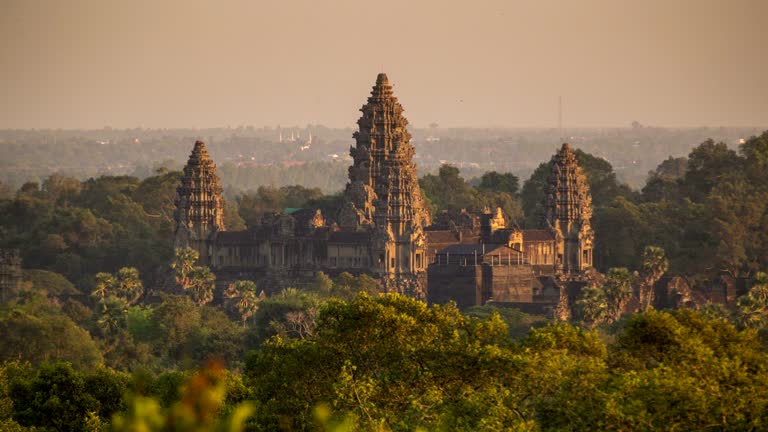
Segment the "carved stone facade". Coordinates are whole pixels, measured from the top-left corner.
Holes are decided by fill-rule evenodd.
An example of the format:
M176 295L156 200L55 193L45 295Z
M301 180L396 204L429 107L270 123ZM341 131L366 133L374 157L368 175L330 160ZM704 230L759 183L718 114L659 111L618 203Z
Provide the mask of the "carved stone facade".
M328 224L319 210L303 210L293 213L265 215L261 224L244 231L231 232L224 229L221 187L213 164L201 141L196 143L188 162L176 200L176 247L191 246L199 251L201 264L209 265L221 281L240 279L297 283L318 271L334 274L344 271L370 274L379 278L384 290L402 292L418 298L425 298L427 247L424 226L430 222L430 216L423 201L415 165L412 161L414 153L402 107L393 95L392 88L385 74L379 74L367 103L361 108L362 116L358 121L359 131L354 134L356 145L349 150L353 161L344 195L345 203L338 213L338 224Z
M426 245L423 229L431 219L422 198L416 168L412 161L415 151L410 142L411 136L407 129L408 122L402 114L403 108L393 94L392 88L386 75L382 73L377 76L376 83L366 104L361 109L362 115L358 122L359 130L353 134L357 146L349 148L353 162L349 170L349 182L345 190L346 204L339 213L340 225L345 229L370 231L372 238L372 248L375 273L397 279L401 276L411 276L423 273L426 267Z
M358 122L359 130L354 133L355 145L349 149L352 160L344 193L344 202L334 220L313 209L288 209L284 212L264 215L260 224L243 231L225 231L222 192L215 166L201 141L196 142L176 193L176 247L192 247L199 251L201 264L209 266L216 274L220 290L235 279L255 280L267 293L288 286L302 286L319 271L332 275L344 272L369 274L379 279L382 291L402 293L435 302L456 301L462 306L502 303L562 315L579 287L587 282L586 272L592 265L593 234L590 226L591 200L586 181L567 143L554 157L545 202L547 229L523 230L509 222L500 209L474 214L465 211L440 213L434 225L423 199L413 158L415 152L401 106L386 75L378 76Z
M560 150L552 159L552 170L549 178L545 201L545 220L547 228L551 231L556 240L555 267L556 274L566 279L577 276L586 269L592 267L594 235L590 222L592 214L591 196L586 179L579 166L575 154L565 142Z
M16 295L19 289L22 279L22 268L21 259L19 255L19 251L14 249L0 249L0 303L7 301Z
M592 253L594 238L590 223L592 213L591 198L587 182L568 143L552 157L552 170L544 198L546 229L521 229L507 221L499 208L494 211L487 210L479 216L480 225L474 236L465 234L463 238L475 238L471 245L460 241L436 251L435 258L428 268L428 301L438 303L454 300L462 307L491 303L516 307L527 312L548 314L558 319L568 318L571 308L582 288L591 283L597 273L592 267ZM427 232L429 246L446 235L443 231L430 228Z
M207 152L205 145L202 141L196 141L188 161L184 169L181 184L177 189L177 193L175 201L176 208L175 219L176 223L175 240L176 247L192 247L199 252L201 264L209 264L213 252L209 247L209 239L214 233L224 230L222 189L216 171L216 167Z

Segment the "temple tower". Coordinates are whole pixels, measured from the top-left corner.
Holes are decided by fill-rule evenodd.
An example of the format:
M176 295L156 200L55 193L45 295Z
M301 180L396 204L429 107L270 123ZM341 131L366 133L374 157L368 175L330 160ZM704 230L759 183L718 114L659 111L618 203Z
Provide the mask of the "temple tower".
M22 265L19 251L15 249L0 249L0 303L4 303L14 297L18 293L22 280Z
M393 277L423 273L426 267L426 247L423 227L430 222L430 215L423 201L417 175L416 167L412 160L415 151L410 142L411 136L406 127L408 123L403 114L403 108L393 94L387 75L380 73L366 104L361 109L362 115L358 122L359 130L353 134L357 144L349 149L353 162L349 170L349 181L345 190L346 202L339 215L339 222L344 229L369 230L372 235L372 259L376 273Z
M222 190L216 171L216 167L209 156L203 142L197 140L188 161L184 168L180 186L178 187L175 201L176 211L174 216L176 224L175 237L175 247L191 247L197 250L200 255L199 262L203 265L208 265L210 258L209 241L211 234L224 230Z
M574 276L592 266L594 235L590 222L592 214L591 196L586 179L579 166L575 154L565 142L560 150L552 159L552 169L548 182L545 200L545 223L552 232L556 239L556 252L555 269L557 274L566 277Z

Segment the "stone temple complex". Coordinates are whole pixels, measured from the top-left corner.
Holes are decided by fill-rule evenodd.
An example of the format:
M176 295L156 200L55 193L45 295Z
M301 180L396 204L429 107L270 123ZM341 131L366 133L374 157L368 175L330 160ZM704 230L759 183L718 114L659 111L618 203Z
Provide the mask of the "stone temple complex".
M466 213L430 215L423 199L413 158L415 152L401 106L386 75L382 73L378 77L360 117L350 152L352 159L342 205L337 214L325 215L314 209L293 209L263 216L260 224L243 231L227 231L223 222L222 190L215 166L201 141L195 143L177 191L175 247L192 247L199 252L201 264L209 266L216 274L219 291L234 280L252 280L269 293L287 286L304 286L319 271L334 275L344 272L371 275L379 280L383 291L402 293L434 303L454 301L461 307L494 303L513 304L531 310L553 313L572 302L591 269L594 236L590 225L591 199L586 180L568 143L554 156L546 194L542 198L545 210L544 229L524 230L508 222L500 209L488 209L480 214Z

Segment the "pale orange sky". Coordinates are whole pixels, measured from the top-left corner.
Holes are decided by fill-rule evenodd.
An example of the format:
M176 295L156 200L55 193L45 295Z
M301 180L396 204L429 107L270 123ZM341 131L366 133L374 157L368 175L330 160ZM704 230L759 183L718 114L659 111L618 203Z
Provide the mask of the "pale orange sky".
M201 127L323 124L329 126L353 126L381 67L389 76L412 124L420 128L434 121L443 126L557 126L557 97L563 95L565 126L626 126L633 120L660 126L768 126L768 0L673 0L455 1L451 0L367 1L282 0L274 1L0 0L0 128Z

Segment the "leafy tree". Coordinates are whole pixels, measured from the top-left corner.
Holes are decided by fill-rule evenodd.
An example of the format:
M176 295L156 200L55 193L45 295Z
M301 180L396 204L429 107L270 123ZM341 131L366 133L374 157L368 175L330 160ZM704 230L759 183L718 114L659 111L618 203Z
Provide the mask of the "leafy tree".
M513 195L519 193L519 179L511 173L499 173L495 171L491 171L483 174L480 179L478 189L482 191L505 192Z
M433 203L440 209L459 210L463 208L471 208L473 204L474 198L473 189L460 175L459 169L453 166L446 164L441 166L437 175L428 174L420 179L420 186L426 196Z
M236 432L245 430L246 421L254 412L253 404L245 402L233 406L228 414L224 412L226 407L228 386L227 373L219 363L210 363L207 367L195 373L185 382L181 391L181 399L170 407L164 410L155 398L144 396L134 396L130 402L127 412L118 414L113 417L112 426L115 431L134 431L138 430L150 432L172 430L195 431L227 431Z
M66 207L70 205L73 200L78 196L82 188L81 182L74 178L62 176L57 174L53 174L46 179L42 185L42 191L48 199L58 204Z
M258 309L254 316L254 336L257 342L265 341L272 336L279 335L284 338L295 337L302 337L314 331L316 315L323 303L323 299L318 294L304 291L300 291L294 288L288 288L275 295L270 296L260 301Z
M48 294L53 295L78 294L80 293L71 282L62 275L57 273L44 270L32 269L23 269L23 280L26 281L31 282L35 289L45 290Z
M708 428L723 430L747 430L759 427L765 420L765 369L758 365L765 357L754 332L740 332L732 325L722 320L707 320L700 314L687 309L673 313L651 312L632 316L623 327L610 360L612 369L616 371L607 384L616 389L609 394L603 421L607 428L621 430L644 424L650 430L668 429L701 430Z
M201 309L187 296L164 295L161 303L153 310L152 317L158 336L153 343L155 352L169 363L174 363L183 359L189 355L188 341L191 335L199 329L201 324Z
M710 139L693 149L689 155L684 184L691 199L695 201L702 201L717 184L738 173L739 160L735 151L729 149L724 142L716 143Z
M688 159L684 157L674 158L671 157L661 162L654 171L649 172L648 178L645 185L642 190L643 199L648 202L679 199L682 195L681 188L681 184L686 172Z
M171 171L169 172L157 172L157 175L149 177L141 181L130 194L132 199L142 206L144 212L148 222L157 232L161 232L172 233L174 221L173 217L175 209L174 200L176 189L180 183L181 179L181 171Z
M237 206L239 213L245 221L248 226L254 226L259 224L262 214L270 212L280 212L287 208L300 208L308 206L314 208L310 203L323 199L323 194L320 188L307 188L297 185L278 187L268 186L259 186L255 193L251 192L242 194L237 198ZM335 214L335 212L328 213L323 208L324 214Z
M19 377L12 382L10 393L14 401L14 417L21 425L61 431L79 431L88 430L88 424L93 422L94 418L108 418L123 408L123 396L126 391L129 379L126 375L106 370L99 370L91 372L78 372L69 363L57 363L52 365L45 365L36 370L28 377Z
M333 286L331 294L333 297L348 300L353 298L359 293L364 292L370 296L377 296L381 291L381 287L378 281L365 274L362 274L356 277L347 272L342 272L333 282Z
M246 226L245 220L240 216L238 208L236 204L231 202L227 200L224 200L224 224L227 229L232 231L245 230Z
M329 296L333 288L333 280L324 273L320 271L315 274L315 278L310 287L310 290L324 296Z
M374 298L362 294L350 303L332 299L320 313L316 332L307 339L287 341L279 339L268 342L264 350L252 352L246 367L246 384L250 386L257 401L257 424L267 429L288 421L288 427L303 428L313 423L312 408L322 400L348 416L362 429L390 429L401 430L422 427L436 427L441 421L450 422L469 402L459 395L502 396L495 392L497 380L506 375L502 370L510 366L493 346L506 337L507 328L497 315L481 323L462 316L454 306L427 306L423 303L397 295L388 295ZM518 425L521 418L498 412L497 420L508 427ZM465 419L466 428L479 427L478 419ZM483 364L489 367L482 372L471 365ZM288 382L284 381L286 376L295 377Z
M596 286L589 286L584 287L575 305L581 320L592 326L599 325L609 321L609 308L606 294L602 287Z
M41 295L34 294L23 299L9 302L0 306L0 340L0 360L24 360L36 364L59 361L68 361L78 368L92 368L103 363L102 354L88 332L79 327L55 305Z
M200 366L211 360L221 361L232 367L237 367L241 364L243 357L243 328L233 321L222 310L209 306L201 307L200 326L193 331L188 338L187 343L191 359L195 361L195 366Z

